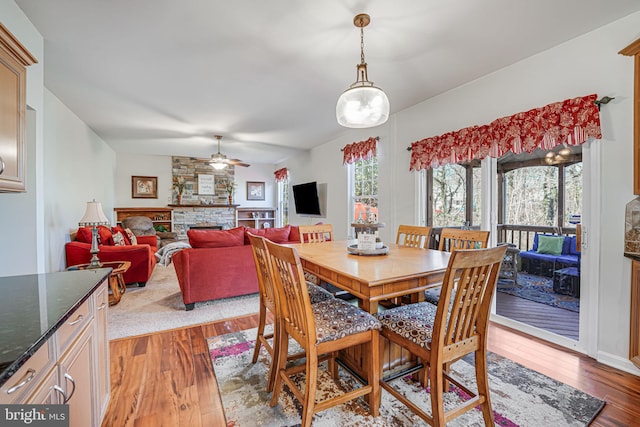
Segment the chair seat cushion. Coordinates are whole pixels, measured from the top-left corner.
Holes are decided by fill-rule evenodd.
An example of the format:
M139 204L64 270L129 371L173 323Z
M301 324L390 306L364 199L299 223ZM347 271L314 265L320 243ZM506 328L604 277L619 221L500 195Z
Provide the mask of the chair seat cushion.
M311 305L315 321L317 341L319 343L340 339L353 334L364 332L375 329L381 329L381 323L372 315L339 299L332 299Z
M422 302L397 307L374 315L382 323L382 327L391 331L420 346L428 349L431 341L437 306L427 302Z
M307 282L307 285L311 304L315 304L319 302L335 299L333 295L328 291L321 287L314 284L310 282Z

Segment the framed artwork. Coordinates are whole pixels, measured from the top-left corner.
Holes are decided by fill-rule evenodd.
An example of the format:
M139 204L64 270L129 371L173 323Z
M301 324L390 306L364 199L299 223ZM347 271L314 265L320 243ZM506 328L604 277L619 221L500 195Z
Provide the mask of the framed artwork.
M157 177L143 176L132 176L132 198L158 198L157 183Z
M198 174L198 195L215 195L215 182L214 175L206 174Z
M246 186L247 184L247 195L246 200L265 200L265 182L253 182L247 181Z

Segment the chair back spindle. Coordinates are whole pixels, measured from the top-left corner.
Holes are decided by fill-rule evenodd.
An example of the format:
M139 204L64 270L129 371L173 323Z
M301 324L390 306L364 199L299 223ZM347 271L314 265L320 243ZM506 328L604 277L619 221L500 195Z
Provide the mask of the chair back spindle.
M315 344L316 337L307 331L315 331L315 326L311 309L311 304L302 266L295 250L265 241L274 271L277 292L279 297L282 320L287 331L305 350L311 345Z
M399 225L396 238L396 244L416 248L428 248L430 237L431 227L423 226Z
M333 232L331 224L316 224L318 225L299 226L299 230L301 241L301 243L316 243L334 240Z
M489 231L475 230L466 230L460 229L444 228L441 233L438 250L452 252L455 250L466 249L481 249L487 247L489 238Z

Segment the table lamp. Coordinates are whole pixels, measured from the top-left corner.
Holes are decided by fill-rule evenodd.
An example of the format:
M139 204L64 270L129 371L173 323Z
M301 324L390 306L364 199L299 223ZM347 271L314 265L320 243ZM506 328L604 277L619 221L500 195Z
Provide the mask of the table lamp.
M84 215L79 222L80 227L92 226L92 242L90 252L92 256L89 267L87 268L98 268L103 266L98 257L99 248L98 247L98 233L97 226L102 225L110 225L110 222L103 212L101 203L94 200L87 202L87 207Z

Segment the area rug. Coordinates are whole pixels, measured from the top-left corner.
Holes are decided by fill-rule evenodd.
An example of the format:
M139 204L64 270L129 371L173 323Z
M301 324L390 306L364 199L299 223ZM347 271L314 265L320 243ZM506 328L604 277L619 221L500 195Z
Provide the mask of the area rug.
M186 311L181 294L174 267L170 264L167 268L157 264L145 287L140 288L136 286L128 287L120 302L116 305L109 307L108 335L109 339L115 339L172 329L239 316L255 313L259 312L259 297L257 293L252 295L222 299L200 303L196 303L194 310Z
M577 312L579 312L580 303L579 299L571 296L558 294L553 291L553 279L551 278L533 275L525 273L518 273L518 284L515 286L511 280L500 279L498 282L497 291L520 297L540 303Z
M561 383L498 355L490 353L489 368L489 380L496 425L512 427L569 426L586 426L602 409L604 402L565 384ZM269 358L264 349L256 365L251 363L256 329L208 338L209 350L222 399L228 427L263 426L295 426L300 424L301 406L285 386L277 407L269 407L270 394L265 392ZM427 425L383 389L380 417L369 417L367 406L361 398L315 414L313 421L313 426L423 426ZM355 381L340 369L341 376L339 386L335 384L324 368L321 372L318 388L318 396L329 397L346 389L353 389ZM395 380L394 386L424 408L430 408L428 394L408 378ZM484 426L481 411L477 408L448 423L447 426ZM452 365L452 371L462 378L474 378L474 367L464 359ZM445 394L445 405L449 407L467 398L463 392L453 387L451 392Z

